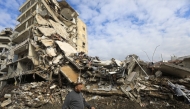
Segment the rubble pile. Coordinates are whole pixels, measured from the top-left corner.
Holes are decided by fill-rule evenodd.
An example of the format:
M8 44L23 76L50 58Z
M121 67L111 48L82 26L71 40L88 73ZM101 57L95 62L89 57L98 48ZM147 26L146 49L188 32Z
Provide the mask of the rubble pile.
M69 41L69 36L72 37L76 36L76 25L73 25L66 29L65 27L58 23L50 19L45 19L43 18L38 14L37 13L35 17L37 22L36 24L33 28L33 34L34 38L30 40L32 45L35 47L35 51L36 51L39 58L39 63L37 67L44 71L45 72L49 71L47 72L54 74L58 74L58 68L64 64L64 60L65 56L67 56L71 53L77 53L77 51L70 45L72 45ZM50 77L45 77L43 78L47 79Z
M190 103L190 92L189 87L190 78L182 78L184 79L174 77L164 76L165 74L160 71L154 71L152 74L152 69L148 69L147 64L139 60L138 56L134 55L128 55L125 61L120 61L113 59L109 61L102 61L97 57L90 57L82 52L77 54L73 54L69 56L65 56L66 60L64 64L60 69L60 73L63 75L61 79L66 78L69 83L80 82L84 82L85 86L83 91L93 94L100 95L100 96L109 95L125 96L132 101L139 103L142 107L151 105L168 106L173 108L176 106L170 101L174 101L176 98L180 98L186 103ZM71 88L60 88L63 83L51 84L51 81L44 82L36 82L21 84L18 88L11 91L11 100L9 95L7 99L1 103L3 107L14 107L24 108L39 107L47 103L53 104L58 103L62 103L67 92ZM52 80L56 80L55 76ZM93 99L87 97L88 100Z
M21 84L20 87L18 87L13 90L8 94L6 94L5 93L4 98L7 98L7 100L5 100L1 103L1 107L6 107L6 105L8 109L21 109L36 108L41 106L47 103L53 104L58 103L62 103L65 98L66 94L68 93L66 89L61 89L56 85L54 84L50 85L49 82L33 82L31 83Z

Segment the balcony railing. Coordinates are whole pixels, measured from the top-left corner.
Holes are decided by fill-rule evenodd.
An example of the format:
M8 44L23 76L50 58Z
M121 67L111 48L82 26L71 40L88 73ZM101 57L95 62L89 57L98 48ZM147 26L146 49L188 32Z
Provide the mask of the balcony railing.
M0 43L0 48L5 48L9 49L10 47L10 46L3 44Z
M19 44L15 46L13 46L15 47L11 49L14 51L17 50L17 49L25 44L29 41L29 38Z
M6 36L0 36L0 40L6 40L11 41L11 38Z
M28 30L34 26L32 25L30 26L24 30L19 33L19 34L14 37L13 37L12 41L13 40L17 38L27 31Z
M31 18L32 18L32 15L29 15L25 20L20 23L21 24L16 25L15 29L16 31L18 27L19 27Z
M27 0L19 9L20 11L25 5L26 7L27 3L31 0Z
M28 8L21 14L18 16L17 20L18 20L27 12L34 6L38 3L36 2Z

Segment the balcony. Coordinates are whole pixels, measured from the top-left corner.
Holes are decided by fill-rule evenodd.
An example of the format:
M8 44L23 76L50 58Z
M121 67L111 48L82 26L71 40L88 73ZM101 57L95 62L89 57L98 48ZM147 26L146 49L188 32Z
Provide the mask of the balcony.
M27 38L29 36L29 32L31 32L27 30L29 30L34 26L32 25L30 26L18 34L17 36L13 37L12 42L14 42L18 43L22 41L22 40Z
M23 12L22 11L22 15L21 13L17 18L17 20L18 22L20 18L28 12L29 12L31 8L35 6L37 3L36 1L35 3L28 8ZM30 14L32 14L31 12Z
M11 40L11 38L6 36L0 36L0 42L10 42Z
M25 12L24 11L27 9L23 10L23 8L27 8L26 7L30 2L30 5L36 2L36 0L26 0L26 1L21 7L20 5L19 11Z
M3 44L0 43L0 48L5 48L9 49L10 47L10 46Z
M31 18L34 16L30 15L26 18L26 19L15 27L15 31L19 31L18 32L23 30L19 30L23 28L21 27L24 23L25 23ZM24 28L25 28L25 24L23 27Z
M26 7L27 2L28 4L30 0L28 0L21 6L20 6L19 10L21 10L25 5Z
M28 46L29 38L27 39L14 47L12 50L14 51L14 54L17 54L21 52L26 50L27 48L28 50Z

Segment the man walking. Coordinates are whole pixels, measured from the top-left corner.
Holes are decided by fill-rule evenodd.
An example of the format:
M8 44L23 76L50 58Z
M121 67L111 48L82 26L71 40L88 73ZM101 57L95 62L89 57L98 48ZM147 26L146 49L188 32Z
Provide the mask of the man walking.
M95 108L90 106L85 100L82 95L81 91L83 87L83 84L81 83L77 83L76 85L75 83L74 90L68 93L65 99L64 103L62 107L62 109L85 109L86 106L88 109L95 109Z

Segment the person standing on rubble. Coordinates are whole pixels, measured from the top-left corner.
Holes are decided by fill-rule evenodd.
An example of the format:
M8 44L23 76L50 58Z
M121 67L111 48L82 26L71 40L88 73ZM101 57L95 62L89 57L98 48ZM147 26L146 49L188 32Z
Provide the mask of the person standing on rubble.
M65 99L64 103L62 107L62 109L85 109L86 106L88 109L95 109L95 108L90 106L85 100L82 95L81 91L83 87L83 84L81 83L76 83L78 84L74 84L74 90L68 93Z

